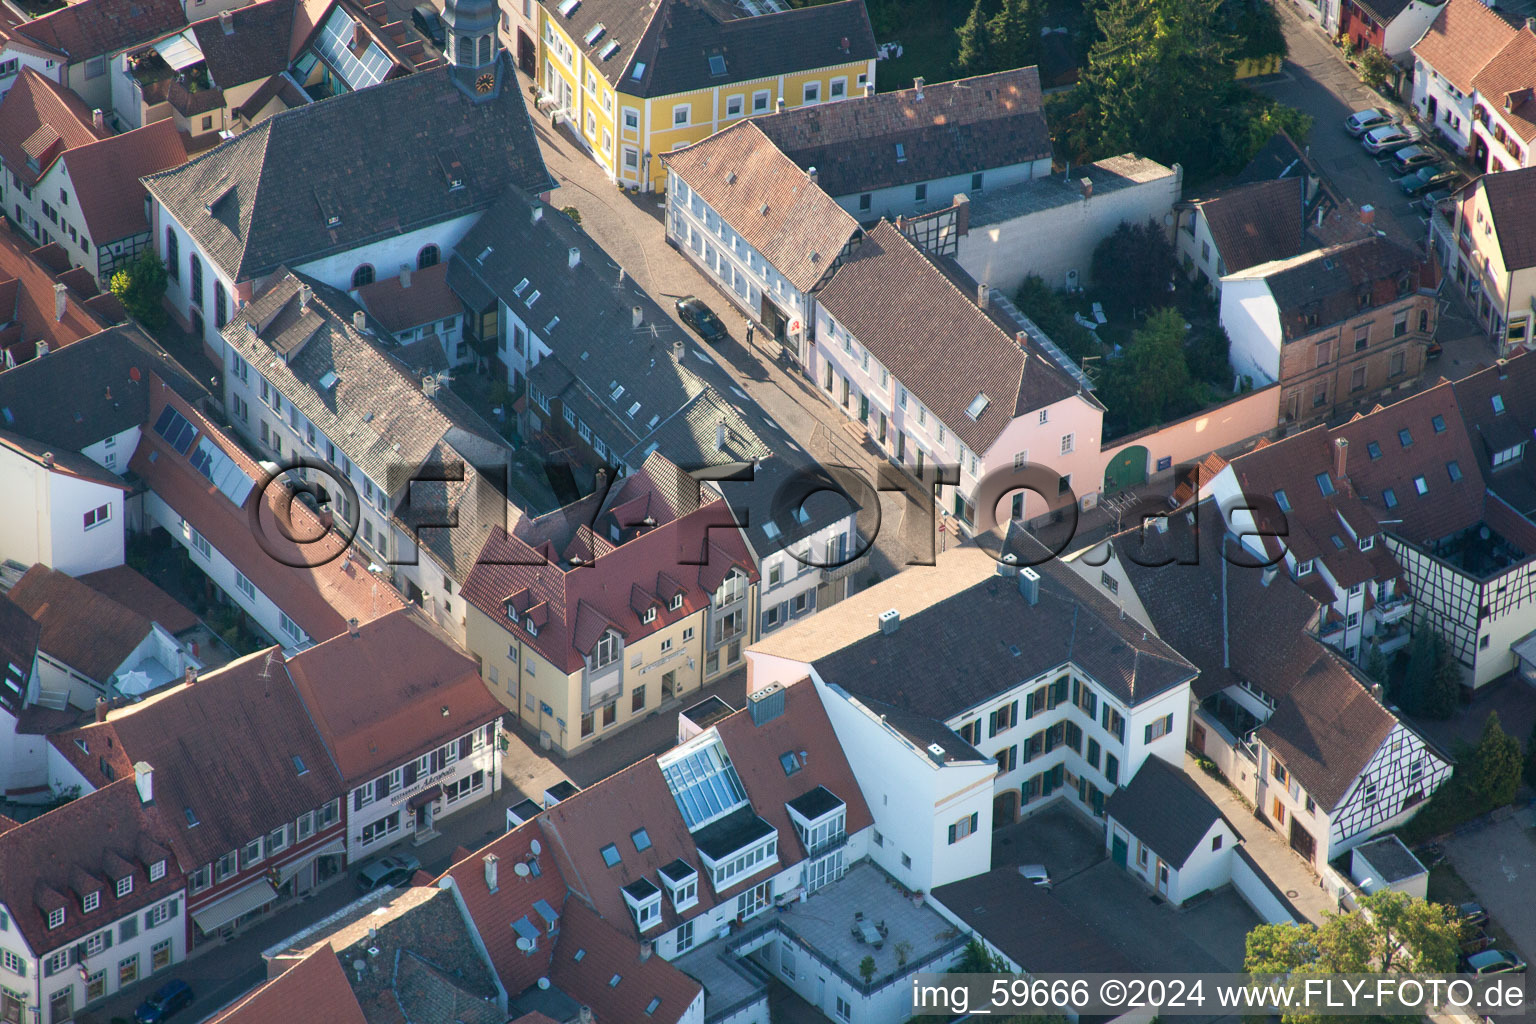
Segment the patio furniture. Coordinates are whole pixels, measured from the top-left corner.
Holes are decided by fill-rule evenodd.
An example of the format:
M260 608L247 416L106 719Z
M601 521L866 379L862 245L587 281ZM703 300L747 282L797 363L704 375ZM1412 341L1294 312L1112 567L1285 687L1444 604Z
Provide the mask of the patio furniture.
M862 937L863 941L875 946L878 948L883 941L883 936L879 930L870 924L861 922L857 927Z
M1100 302L1094 301L1091 306L1094 319L1101 325L1107 323L1107 317Z

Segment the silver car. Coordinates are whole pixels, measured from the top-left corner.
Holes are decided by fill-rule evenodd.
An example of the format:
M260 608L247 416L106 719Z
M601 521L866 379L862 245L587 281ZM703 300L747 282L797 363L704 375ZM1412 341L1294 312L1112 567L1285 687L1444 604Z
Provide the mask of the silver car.
M1378 155L1390 152L1414 142L1421 137L1416 129L1395 124L1388 124L1366 132L1361 139L1362 144L1367 152Z
M1397 117L1390 111L1382 107L1371 107L1359 110L1350 115L1345 122L1345 129L1348 134L1357 138L1369 131L1397 123Z

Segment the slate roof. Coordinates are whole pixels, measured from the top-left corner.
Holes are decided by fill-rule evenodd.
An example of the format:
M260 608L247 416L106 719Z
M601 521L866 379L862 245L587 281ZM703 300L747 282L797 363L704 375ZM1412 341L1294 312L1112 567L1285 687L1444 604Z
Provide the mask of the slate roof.
M45 77L30 67L24 67L0 103L0 157L8 170L16 174L25 185L33 186L64 152L104 139L107 133L97 131L93 126L91 109L70 89ZM35 172L29 165L29 160L38 164Z
M863 0L847 0L747 18L739 7L716 0L660 0L648 5L622 0L584 0L567 15L559 14L559 0L541 0L548 19L556 23L582 49L592 67L626 95L649 98L724 85L758 81L817 68L875 60L877 47ZM712 55L725 57L725 73L714 76L709 60ZM606 30L589 44L583 41L600 24Z
M1112 939L1100 933L1081 916L1067 909L1054 895L1022 878L1015 866L1006 866L933 888L931 896L1025 971L1034 974L1092 972L1123 974L1140 968L1123 954Z
M1536 267L1536 166L1479 177L1476 184L1482 189L1494 223L1495 234L1506 271L1514 271Z
M1491 461L1495 454L1532 441L1536 434L1536 360L1522 355L1468 375L1453 384L1457 406L1487 487L1528 519L1536 517L1536 452L1526 449L1529 456L1509 461L1494 469Z
M1536 33L1526 24L1513 37L1473 78L1473 89L1527 144L1536 139L1536 96L1532 93L1536 84Z
M1359 0L1359 6L1368 13L1380 24L1384 26L1388 24L1406 8L1412 0Z
M564 991L575 995L592 1010L596 1021L683 1021L687 1009L704 994L700 983L660 956L640 957L638 945L629 930L621 931L578 900L569 900L551 970L551 980ZM586 950L580 961L575 958L576 950Z
M379 279L357 290L358 303L393 333L426 325L431 326L437 321L460 315L463 311L460 301L447 283L448 263L441 262L422 270L411 270L409 286L404 284L400 275Z
M1303 249L1303 208L1305 181L1301 178L1282 178L1236 186L1206 200L1194 200L1191 204L1201 211L1227 272L1239 271L1258 264L1297 255Z
M10 599L41 624L39 649L98 683L106 684L151 631L152 622L138 610L124 606L69 575L40 564L29 569L10 591Z
M439 631L413 606L407 606L360 626L356 636L345 633L303 651L288 661L288 672L348 787L357 785L495 720L504 709L481 682L476 662Z
M68 64L76 64L98 56L107 55L155 38L187 23L180 0L82 0L17 26L15 32L54 52L68 56Z
M5 595L0 595L0 676L7 684L0 687L0 707L14 716L21 711L35 660L42 627L22 608Z
M1200 669L1193 688L1200 700L1243 681L1271 695L1282 695L1293 685L1297 668L1316 655L1313 641L1303 632L1317 616L1319 603L1282 572L1265 587L1262 567L1224 529L1223 513L1212 498L1169 514L1166 533L1137 527L1115 535L1109 543L1158 636ZM1197 518L1193 527L1185 516L1192 510Z
M1419 288L1424 265L1417 252L1385 236L1376 235L1287 258L1263 263L1232 273L1233 279L1265 281L1279 315L1284 341L1307 337L1358 314L1362 310L1382 306L1414 293Z
M1041 673L1072 661L1126 704L1132 706L1195 678L1196 668L1134 618L1121 618L1118 608L1080 578L1074 570L1045 557L1045 548L1037 550L1040 600L1032 608L1018 590L1016 578L997 575L998 564L985 552L962 547L940 557L937 567L910 567L881 587L852 596L753 645L752 650L814 665L819 676L861 698L868 697L940 721L948 720ZM902 616L897 632L881 633L877 616L894 606ZM921 679L910 674L909 667L920 664L928 666Z
M148 190L190 234L224 276L238 283L262 277L284 264L299 264L486 209L510 183L537 194L556 187L544 165L521 92L505 62L498 66L504 87L476 103L447 66L401 77L277 114L182 166L144 179ZM373 141L383 138L411 138L411 145L380 149Z
M326 1021L330 1024L371 1024L358 1003L338 958L330 948L320 946L210 1019L207 1024L291 1024L296 1007L302 1007L313 1019Z
M1516 35L1516 28L1498 12L1477 0L1447 0L1433 22L1413 48L1414 55L1445 78L1462 93L1471 94L1474 90L1474 80L1486 65Z
M230 11L232 32L226 32L219 15L192 23L190 31L202 53L212 80L219 88L228 89L280 74L288 68L296 0L262 0Z
M1314 800L1329 813L1338 807L1399 720L1372 697L1339 656L1327 648L1321 657L1312 663L1257 734L1259 740L1268 746Z
M939 271L931 260L887 221L880 222L836 272L819 294L819 304L974 453L985 454L1014 418L1071 396L1078 390L1053 364L1037 353L1027 351ZM974 418L967 411L980 393L989 400L979 416ZM969 368L962 376L952 372L957 364Z
M621 887L644 877L655 882L660 868L679 858L700 872L697 906L678 914L663 897L661 933L729 901L767 876L752 875L720 892L715 891L654 755L568 798L533 819L574 895L633 941L639 937ZM807 679L787 687L785 713L757 727L744 709L717 724L716 731L740 777L753 809L780 832L778 871L795 866L804 856L782 802L823 784L846 805L846 831L852 835L874 822L813 685ZM786 779L778 758L784 752L801 750L814 752L799 772ZM600 850L610 842L619 846L621 863L607 867ZM644 826L652 843L645 851L636 850L630 835ZM567 910L578 900L567 900Z
M1217 821L1224 821L1240 841L1243 837L1220 810L1182 770L1155 754L1145 759L1130 782L1112 793L1106 805L1106 812L1157 854L1160 859L1181 869Z
M859 236L859 224L772 142L755 121L747 120L730 126L700 142L662 155L663 162L791 284L803 292L810 290L827 275L848 244Z
M173 393L155 376L144 429L128 467L316 642L344 632L350 617L366 622L401 606L403 599L391 588L379 586L365 568L343 554L348 544L338 532L325 533L318 518L301 502L286 501L283 487L268 487L269 475L233 440ZM237 506L150 428L168 404L187 419L198 435L227 456L255 485L242 505ZM260 539L252 528L253 517L262 525ZM289 538L321 538L304 544Z
M734 569L755 580L759 577L726 502L701 497L697 509L669 521L659 516L656 527L637 532L636 527L649 511L626 507L647 476L666 472L666 461L655 456L607 496L595 495L572 506L536 519L521 518L510 532L494 528L460 593L462 597L565 673L578 672L604 632L615 629L630 644L708 607L713 593ZM614 525L621 529L619 544L609 541ZM673 610L670 599L681 594L682 606ZM641 615L654 608L655 618L646 624ZM534 636L526 628L531 618L537 628ZM572 555L586 564L573 564Z
M142 805L134 777L130 775L0 834L0 898L30 948L40 955L68 946L118 920L180 892L186 883L172 854L164 817L156 806ZM82 912L82 890L88 886L101 893L97 910ZM64 908L65 924L52 930L46 926L47 909ZM115 879L130 873L134 881L129 895L117 897ZM159 881L149 882L148 868L165 860L166 871Z
M184 164L188 154L172 119L166 119L119 135L80 146L65 153L63 157L87 233L97 247L151 230L146 212L147 194L139 179L143 176Z
M176 856L188 866L203 865L344 794L342 779L289 679L281 650L275 647L246 656L199 678L191 685L182 683L110 714L107 721L49 737L56 750L96 787L134 774L133 763L144 760L154 767L154 800L167 819ZM186 811L196 814L198 826L188 826ZM293 759L300 758L306 770L300 772Z
M1049 159L1052 153L1037 67L1033 66L925 86L920 100L915 88L858 96L840 102L808 105L752 119L783 154L803 169L816 168L820 187L832 197Z
M80 576L78 580L121 604L138 610L174 635L196 628L200 621L193 612L129 565L121 565Z

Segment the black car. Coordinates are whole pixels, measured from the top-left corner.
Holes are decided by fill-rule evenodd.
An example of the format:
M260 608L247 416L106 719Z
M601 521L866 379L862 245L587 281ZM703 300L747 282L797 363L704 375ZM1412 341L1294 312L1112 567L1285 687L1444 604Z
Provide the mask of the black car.
M421 867L420 861L408 852L383 856L368 863L359 872L357 878L359 889L365 893L381 887L395 887L405 884Z
M445 46L445 35L443 23L435 7L427 2L418 5L412 10L411 17L412 24L418 32L440 49Z
M192 990L183 980L172 980L163 986L135 1010L135 1020L140 1024L159 1024L192 1003L194 996Z
M676 308L679 318L707 342L713 344L727 337L727 331L723 324L710 308L697 297L687 296L676 301Z

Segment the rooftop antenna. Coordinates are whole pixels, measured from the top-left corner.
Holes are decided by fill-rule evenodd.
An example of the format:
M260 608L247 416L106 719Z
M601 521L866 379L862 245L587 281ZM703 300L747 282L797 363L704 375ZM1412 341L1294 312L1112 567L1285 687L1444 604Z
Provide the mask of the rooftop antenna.
M260 674L261 679L268 679L271 671L274 652L269 650L265 659L264 666Z

